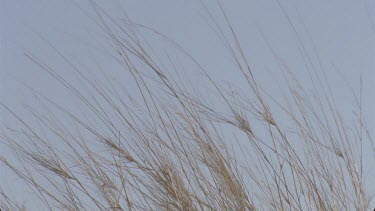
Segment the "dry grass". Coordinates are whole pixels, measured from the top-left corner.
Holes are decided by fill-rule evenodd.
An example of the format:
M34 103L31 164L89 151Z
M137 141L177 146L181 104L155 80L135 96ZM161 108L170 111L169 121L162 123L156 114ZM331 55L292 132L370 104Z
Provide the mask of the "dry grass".
M258 83L233 30L228 23L230 35L221 34L222 30L218 27L219 36L225 37L225 44L236 63L237 73L242 74L248 85L246 94L232 96L218 83L189 55L179 48L186 57L194 62L206 79L207 84L220 96L216 100L221 103L220 109L208 103L178 78L177 70L163 66L144 40L135 33L128 33L134 26L125 29L120 23L106 18L106 14L94 5L103 28L110 37L116 53L115 57L132 78L138 89L129 91L136 94L128 95L116 89L103 78L93 77L67 61L88 88L89 93L79 89L33 56L28 56L82 102L89 118L72 112L49 99L39 95L42 112L31 110L34 121L29 123L5 105L2 106L19 122L19 129L4 129L0 139L16 154L19 162L11 162L1 156L0 160L32 190L45 207L40 209L60 210L349 210L368 210L372 198L369 192L363 167L363 154L373 154L372 149L362 147L364 143L372 143L364 125L362 114L352 122L344 121L337 109L334 97L328 89L324 92L317 88L307 89L294 80L292 72L284 72L288 90L285 101L279 102L265 92ZM1 191L0 206L3 210L24 210L27 205L21 206ZM311 70L316 82L325 87L330 86L319 70ZM227 129L235 136L226 134ZM358 102L358 111L362 106ZM41 125L42 131L35 125Z

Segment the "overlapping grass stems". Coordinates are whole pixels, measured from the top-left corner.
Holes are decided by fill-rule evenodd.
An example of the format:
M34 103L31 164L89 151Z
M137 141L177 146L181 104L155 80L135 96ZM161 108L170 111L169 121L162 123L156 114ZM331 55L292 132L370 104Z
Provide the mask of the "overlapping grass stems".
M287 70L283 73L288 86L287 95L284 102L277 101L262 89L224 12L226 23L220 24L211 19L214 26L236 65L232 71L242 74L247 83L246 94L232 96L217 82L187 53L175 43L172 44L199 68L207 83L220 96L216 100L224 105L221 110L208 103L191 87L178 77L178 65L163 65L148 43L137 33L137 25L116 21L94 4L93 5L103 30L108 34L116 52L114 58L123 64L123 68L130 74L138 89L131 94L114 88L109 80L88 74L81 70L60 53L60 55L76 72L81 81L88 88L89 92L79 89L41 61L28 53L29 58L64 86L82 102L89 118L84 118L55 103L50 99L39 96L42 113L31 110L36 121L29 123L5 105L1 105L19 122L19 129L4 129L0 137L15 154L20 162L12 163L2 156L0 160L36 194L45 207L40 209L87 210L368 210L372 195L367 191L362 159L363 151L372 149L362 147L363 143L371 141L362 119L362 115L355 116L355 120L348 125L337 110L334 97L323 73L315 69L309 71L314 87L307 90ZM8 197L5 190L1 190L0 207L4 210L22 210L16 199ZM225 130L231 130L235 136L225 135ZM43 132L39 131L34 125L42 125ZM361 113L361 101L357 100L358 109ZM315 87L326 87L324 92ZM164 63L176 64L171 60ZM154 30L155 36L161 36Z

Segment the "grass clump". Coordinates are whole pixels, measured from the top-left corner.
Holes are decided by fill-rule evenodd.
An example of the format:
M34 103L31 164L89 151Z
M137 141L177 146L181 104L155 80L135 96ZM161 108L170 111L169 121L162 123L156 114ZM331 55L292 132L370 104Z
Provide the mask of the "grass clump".
M191 56L176 44L172 43L202 74L207 85L217 97L214 104L207 103L201 93L180 77L178 68L172 60L165 61L165 66L146 40L136 33L127 33L141 26L126 26L112 19L94 4L94 8L100 20L100 24L114 46L114 56L138 89L123 91L103 78L84 71L67 60L86 89L82 89L31 55L27 56L68 90L81 104L85 114L75 113L34 91L39 100L41 111L36 108L30 110L34 118L30 124L10 108L2 104L18 123L19 128L2 130L1 138L18 160L13 162L1 156L0 162L22 180L16 180L31 189L47 210L221 210L369 210L371 199L363 166L363 154L374 154L371 148L363 148L364 143L372 143L361 115L348 125L338 110L332 93L328 88L324 92L316 86L308 90L296 80L291 72L283 71L285 81L288 85L285 100L279 101L263 89L249 63L237 37L224 12L229 34L225 34L217 24L218 35L225 38L224 42L236 66L234 73L241 74L247 85L245 93L233 95L219 83ZM0 207L4 210L24 210L26 205L19 205L1 189ZM310 72L314 81L325 87L330 87L323 73L314 69ZM359 102L357 110L362 110Z

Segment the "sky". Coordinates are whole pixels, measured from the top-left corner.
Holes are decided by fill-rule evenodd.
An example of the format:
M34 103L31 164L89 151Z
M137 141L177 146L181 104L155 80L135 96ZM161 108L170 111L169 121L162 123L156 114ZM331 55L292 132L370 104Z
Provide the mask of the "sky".
M364 112L366 115L370 131L374 132L375 102L373 95L375 88L375 3L370 0L316 0L312 1L302 0L289 0L285 1L267 0L258 1L252 0L241 0L225 1L221 0L222 4L236 32L255 73L266 87L276 90L277 70L280 65L274 57L265 40L269 42L279 59L303 80L307 77L301 51L304 47L311 57L314 65L321 65L322 70L326 72L340 107L345 112L353 112L353 103L343 80L333 69L337 68L357 92L361 75L363 79ZM48 41L70 58L90 65L93 58L109 69L117 67L107 57L100 54L97 49L106 44L106 40L96 24L90 17L95 17L87 1L62 0L0 0L1 17L0 28L1 41L0 58L0 101L16 111L22 111L24 104L32 104L33 98L22 84L23 83L40 91L45 95L69 107L74 105L65 91L26 57L24 53L31 53L54 67L67 78L71 77L60 57L49 46ZM127 15L135 23L156 29L181 45L192 55L219 81L235 81L240 79L229 70L230 66L224 48L215 34L208 26L207 15L198 0L125 0L96 1L117 19ZM223 21L218 5L213 1L204 1L218 22ZM4 110L0 110L1 124L8 124L10 120ZM0 184L9 179L0 166ZM6 157L9 152L2 148L0 154Z

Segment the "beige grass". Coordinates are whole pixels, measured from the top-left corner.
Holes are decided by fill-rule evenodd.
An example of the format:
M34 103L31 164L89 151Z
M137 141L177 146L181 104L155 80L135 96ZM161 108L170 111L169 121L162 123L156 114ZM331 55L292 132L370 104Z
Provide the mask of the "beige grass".
M375 153L371 149L362 147L364 143L372 143L365 127L362 114L354 117L354 121L346 122L337 109L335 98L330 91L324 92L317 88L305 87L295 80L292 71L284 71L285 81L288 85L285 101L275 101L276 96L269 95L261 87L266 85L259 84L253 71L229 22L220 25L228 27L231 34L218 34L225 37L224 43L236 63L234 74L242 74L248 85L246 95L229 95L230 91L217 82L188 54L178 47L181 52L197 66L205 77L206 83L219 96L216 100L223 105L220 109L208 103L190 87L178 78L178 66L169 69L161 63L142 38L127 31L136 30L136 26L124 26L120 23L106 18L106 13L94 5L103 28L111 39L116 55L139 89L126 91L134 94L127 95L110 84L106 84L106 79L90 75L67 61L76 71L77 75L88 88L90 93L80 89L33 56L28 54L30 58L80 100L90 118L77 114L34 92L39 98L40 107L31 110L35 120L28 122L5 105L1 105L19 122L19 128L3 129L1 139L15 154L19 161L10 162L6 157L0 157L0 162L21 179L17 181L31 190L45 206L40 209L59 210L338 210L370 210L371 194L368 189L362 155ZM28 205L22 206L7 195L7 190L1 190L0 207L4 210L24 210ZM313 69L314 80L326 88L330 86L320 71ZM361 110L360 101L357 110ZM41 125L42 131L35 125Z

